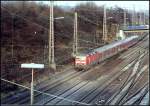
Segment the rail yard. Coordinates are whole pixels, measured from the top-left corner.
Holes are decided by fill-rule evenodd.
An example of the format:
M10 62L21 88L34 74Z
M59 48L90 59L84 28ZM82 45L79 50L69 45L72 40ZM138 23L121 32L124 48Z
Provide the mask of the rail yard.
M90 104L113 104L111 105L118 104L130 104L128 105L137 104L144 104L144 100L148 94L148 90L149 88L148 84L149 64L149 59L148 61L149 56L149 52L148 50L149 46L149 42L147 38L148 34L145 38L132 47L122 53L119 54L101 63L101 64L94 67L93 68L86 71L80 71L78 72L72 68L66 69L66 71L60 74L59 74L55 76L57 77L52 80L48 80L43 83L39 84L36 89L39 90L35 91L34 102L35 104L46 105L60 105L85 104L89 105ZM13 104L29 104L30 102L30 92L27 90L25 90L14 96L6 98L2 102L2 103ZM39 92L37 91L40 91L45 93L47 94L43 94ZM52 95L47 95L50 94Z
M98 37L92 33L83 30L79 25L84 26L81 13L86 10L77 7L80 11L76 10L72 10L62 13L65 14L69 21L70 16L72 15L74 19L72 23L73 28L71 33L74 36L65 36L69 33L71 25L64 21L68 25L68 29L63 28L68 32L63 33L62 28L67 27L60 22L53 23L55 19L65 19L65 17L54 17L53 9L55 9L60 12L57 6L53 8L54 1L50 1L50 8L48 8L50 13L49 20L49 29L35 22L32 22L43 29L42 35L38 32L34 31L34 37L38 39L40 46L28 45L26 41L21 41L22 44L16 45L14 38L19 41L21 37L15 36L15 26L13 23L15 18L12 18L12 29L7 32L5 28L9 22L4 22L3 35L2 42L3 40L2 51L3 55L1 61L1 83L2 81L1 88L2 89L1 96L1 105L9 105L13 104L18 105L85 105L149 105L149 34L149 26L146 21L145 16L142 24L142 18L140 18L137 25L133 15L131 21L127 20L129 17L126 10L123 10L123 23L116 24L117 28L113 33L117 33L113 36L108 36L108 33L112 35L107 29L112 21L107 23L107 19L115 19L107 16L110 11L104 6L98 9L103 10L102 33L100 32ZM100 31L99 27L98 23L92 23L93 21L85 17L84 17L86 21L95 25L96 32ZM34 38L26 37L30 42L34 42ZM12 35L11 41L7 34L10 31ZM11 12L2 6L3 11ZM12 45L5 43L6 38ZM31 21L24 18L20 15L20 19ZM15 14L11 14L12 17L19 17ZM19 54L21 51L21 55L26 54L23 58ZM44 42L44 46L40 44L39 42ZM71 37L72 41L68 42L66 39L70 40ZM55 23L59 23L59 28ZM9 15L4 12L5 16ZM57 31L61 32L59 35ZM37 37L42 36L41 39ZM46 38L47 34L49 38ZM21 6L26 4L23 3ZM129 22L127 26L127 21Z

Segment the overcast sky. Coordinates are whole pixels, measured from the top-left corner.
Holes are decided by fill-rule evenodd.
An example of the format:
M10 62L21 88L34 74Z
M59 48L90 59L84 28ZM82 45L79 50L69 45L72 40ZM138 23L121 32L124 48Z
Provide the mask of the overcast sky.
M140 10L149 10L149 1L91 1L94 2L98 5L104 5L104 4L108 7L112 7L116 5L120 7L126 8L129 9L133 9L133 5L135 8L135 10L139 11ZM54 4L60 6L74 6L80 3L84 3L88 1L55 1ZM48 4L50 2L48 1L38 1L41 2Z

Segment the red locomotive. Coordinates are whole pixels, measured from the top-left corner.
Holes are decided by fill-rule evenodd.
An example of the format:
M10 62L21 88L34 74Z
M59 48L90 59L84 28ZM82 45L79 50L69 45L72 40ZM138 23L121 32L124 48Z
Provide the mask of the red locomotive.
M112 43L99 48L93 50L88 52L89 53L81 53L77 55L76 54L75 61L75 68L79 70L84 70L88 68L92 65L96 64L114 55L128 48L134 44L138 41L138 36L133 36L129 37L125 39L115 42Z

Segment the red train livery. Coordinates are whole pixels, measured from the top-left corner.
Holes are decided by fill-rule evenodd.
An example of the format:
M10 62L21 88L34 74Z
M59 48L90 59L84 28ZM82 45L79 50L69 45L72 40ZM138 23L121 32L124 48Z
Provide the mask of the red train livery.
M99 48L93 50L88 52L89 53L81 53L77 55L76 54L75 61L75 68L81 70L86 69L90 66L94 64L96 64L116 54L126 49L127 49L138 41L138 36L133 36L129 37L125 39L115 42L112 43Z

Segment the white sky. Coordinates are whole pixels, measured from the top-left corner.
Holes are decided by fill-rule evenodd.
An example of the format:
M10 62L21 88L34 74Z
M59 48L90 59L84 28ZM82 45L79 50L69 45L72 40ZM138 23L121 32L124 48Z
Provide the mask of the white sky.
M138 11L141 10L149 10L149 1L91 1L94 2L98 5L104 5L104 4L109 7L112 7L116 5L120 7L127 8L128 9L132 9L133 11L133 6L136 8L134 9ZM88 1L56 1L53 3L59 6L74 6L80 3L84 3ZM36 1L38 2L42 2L47 4L48 3L49 5L49 1Z

